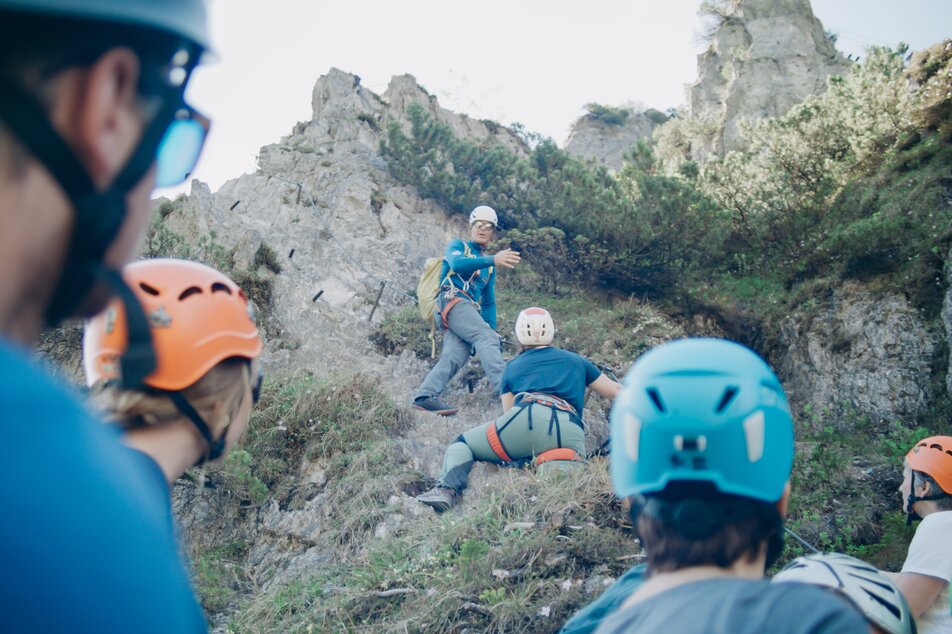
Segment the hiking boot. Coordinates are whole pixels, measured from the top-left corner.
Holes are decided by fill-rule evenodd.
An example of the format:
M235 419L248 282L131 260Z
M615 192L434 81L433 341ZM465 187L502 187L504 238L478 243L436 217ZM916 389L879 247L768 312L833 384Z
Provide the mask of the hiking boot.
M454 490L450 488L437 486L424 493L418 495L415 499L433 508L436 512L441 513L451 508L457 503L459 496Z
M449 405L436 396L420 398L414 400L414 407L419 410L428 411L443 416L449 416L454 415L459 411L459 407L453 407Z

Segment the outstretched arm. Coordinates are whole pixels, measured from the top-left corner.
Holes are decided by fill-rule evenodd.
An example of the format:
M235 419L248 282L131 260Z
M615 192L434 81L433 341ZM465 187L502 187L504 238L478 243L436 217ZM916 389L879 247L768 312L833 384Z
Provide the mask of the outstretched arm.
M603 373L598 376L598 378L589 385L590 388L600 395L612 400L616 397L621 388L621 384L609 378Z
M453 240L449 244L445 252L444 256L450 267L454 272L464 278L468 278L479 269L487 268L494 265L494 256L466 256L466 248L463 240Z
M944 580L939 578L912 572L901 572L895 580L896 584L907 600L914 618L919 618L934 601L946 584Z

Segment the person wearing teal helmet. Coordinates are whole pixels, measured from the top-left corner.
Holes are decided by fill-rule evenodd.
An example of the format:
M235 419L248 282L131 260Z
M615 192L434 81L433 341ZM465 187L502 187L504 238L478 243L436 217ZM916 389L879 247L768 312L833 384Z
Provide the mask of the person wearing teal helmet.
M209 45L204 0L0 0L0 271L0 403L0 496L4 515L0 527L0 632L202 632L208 628L179 556L168 508L167 491L120 442L116 433L91 416L73 394L27 358L27 350L45 326L97 313L116 291L126 301L131 344L122 362L124 380L133 385L155 368L146 319L116 271L134 258L151 213L150 193L155 186L181 182L193 168L210 124L184 101L185 85Z
M782 552L783 520L789 497L789 480L793 459L793 422L786 396L778 379L763 360L744 346L718 339L686 339L665 344L646 353L631 368L611 411L612 441L611 473L617 496L631 501L632 519L647 555L647 576L614 613L604 616L596 632L733 632L829 633L867 632L865 621L848 603L817 588L803 585L773 586L763 578L766 568Z

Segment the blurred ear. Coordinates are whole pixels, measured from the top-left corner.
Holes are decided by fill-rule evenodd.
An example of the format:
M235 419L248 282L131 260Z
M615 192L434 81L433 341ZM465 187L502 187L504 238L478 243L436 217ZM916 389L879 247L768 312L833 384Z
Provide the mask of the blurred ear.
M928 481L923 478L914 476L913 479L913 494L917 497L925 497L941 493L939 490L932 490L935 488Z
M782 518L787 516L789 505L789 500L791 492L791 485L789 479L785 484L781 498L776 504Z
M64 71L57 99L53 101L52 118L57 129L70 144L85 166L97 187L104 189L123 167L137 144L143 128L142 117L137 106L137 88L141 65L134 52L127 48L114 48L104 54L91 66Z

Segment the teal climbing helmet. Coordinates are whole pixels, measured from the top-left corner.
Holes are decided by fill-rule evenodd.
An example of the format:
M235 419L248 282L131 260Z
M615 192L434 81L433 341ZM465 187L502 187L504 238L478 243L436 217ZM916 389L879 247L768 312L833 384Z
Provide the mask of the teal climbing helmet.
M150 28L166 32L188 40L205 50L210 49L205 0L0 0L0 11L11 11L104 22L112 22Z
M786 396L777 377L760 357L745 347L723 339L697 338L670 342L652 349L633 364L611 410L611 473L618 497L655 495L674 482L707 482L720 492L773 503L781 498L793 464L793 422Z

